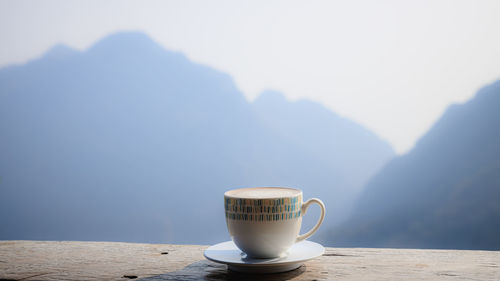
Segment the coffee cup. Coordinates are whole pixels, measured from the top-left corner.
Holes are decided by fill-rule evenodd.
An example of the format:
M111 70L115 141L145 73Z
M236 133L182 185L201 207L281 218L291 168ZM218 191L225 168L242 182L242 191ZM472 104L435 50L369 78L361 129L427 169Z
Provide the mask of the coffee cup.
M322 201L315 198L302 202L302 191L298 189L281 187L255 187L253 188L243 188L226 191L224 195L225 216L229 233L235 245L249 257L254 258L273 258L283 256L292 245L309 237L317 231L323 221L325 214L325 207ZM317 203L321 209L321 214L315 226L305 234L299 235L302 219L311 203Z

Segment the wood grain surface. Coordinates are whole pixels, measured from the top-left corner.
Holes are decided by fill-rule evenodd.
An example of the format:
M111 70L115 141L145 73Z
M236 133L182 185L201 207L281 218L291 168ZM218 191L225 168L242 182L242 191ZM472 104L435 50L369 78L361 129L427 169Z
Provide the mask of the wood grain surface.
M228 271L226 266L208 261L202 255L207 246L187 245L119 243L117 242L67 242L45 241L0 241L0 280L129 280L133 279L156 280L500 280L500 251L425 250L403 249L328 248L323 256L305 263L300 269L285 273L262 275L243 274Z

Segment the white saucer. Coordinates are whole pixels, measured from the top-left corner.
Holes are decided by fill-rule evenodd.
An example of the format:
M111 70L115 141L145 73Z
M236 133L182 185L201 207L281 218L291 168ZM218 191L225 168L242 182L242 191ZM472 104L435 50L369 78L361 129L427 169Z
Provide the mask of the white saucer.
M324 247L317 243L309 241L302 241L293 245L286 254L281 257L268 259L259 259L246 257L248 256L237 248L233 241L228 241L211 246L205 250L204 255L208 260L228 265L228 269L239 272L254 273L275 273L289 271L299 267L306 261L321 256L324 252Z

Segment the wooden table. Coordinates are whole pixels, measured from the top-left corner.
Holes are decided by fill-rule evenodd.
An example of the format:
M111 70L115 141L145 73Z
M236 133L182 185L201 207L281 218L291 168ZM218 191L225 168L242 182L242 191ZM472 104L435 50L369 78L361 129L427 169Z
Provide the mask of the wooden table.
M207 246L190 245L146 244L107 242L64 242L42 241L0 241L0 280L125 280L134 279L157 280L336 280L451 280L455 279L466 280L500 280L500 252L496 251L429 250L399 249L333 248L328 248L323 256L308 262L299 269L285 273L262 275L251 275L232 272L227 270L226 266L208 261L202 255Z

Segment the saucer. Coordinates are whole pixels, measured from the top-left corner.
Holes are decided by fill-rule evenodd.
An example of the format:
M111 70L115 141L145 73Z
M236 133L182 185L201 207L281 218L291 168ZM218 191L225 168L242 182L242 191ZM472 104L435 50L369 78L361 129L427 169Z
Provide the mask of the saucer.
M207 259L218 263L227 264L229 270L248 273L275 273L293 270L301 266L306 261L321 256L324 252L324 247L317 243L309 241L302 241L293 245L287 252L286 254L280 257L267 259L249 258L247 255L237 248L233 241L228 241L211 246L205 250L204 255Z

